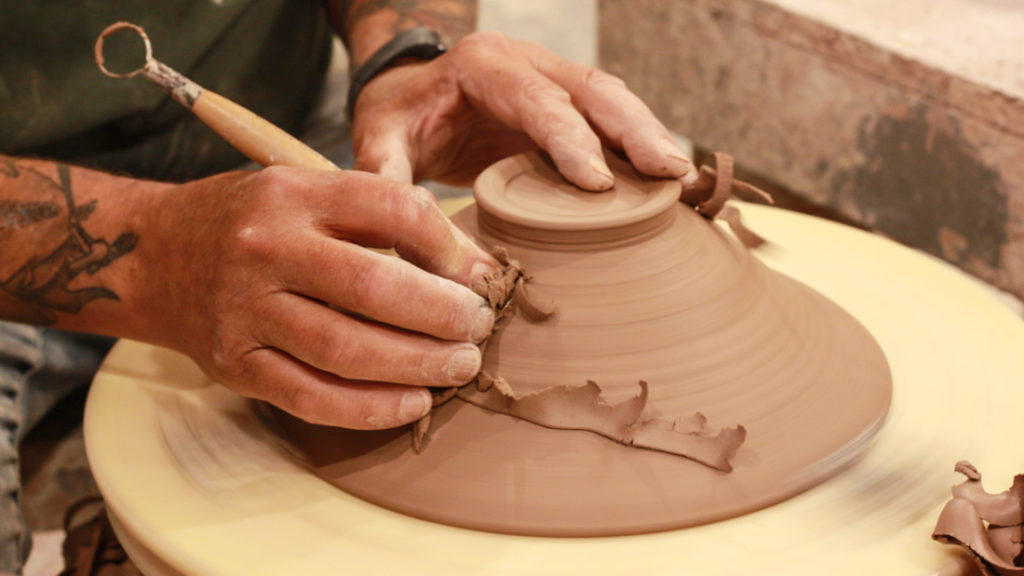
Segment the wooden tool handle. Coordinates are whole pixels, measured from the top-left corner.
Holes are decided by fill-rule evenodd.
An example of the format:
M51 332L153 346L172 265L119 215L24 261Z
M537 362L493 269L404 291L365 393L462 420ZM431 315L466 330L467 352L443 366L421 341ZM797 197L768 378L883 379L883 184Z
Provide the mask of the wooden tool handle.
M281 165L337 171L341 169L320 154L283 130L249 110L218 94L205 89L178 72L152 57L152 46L143 28L128 22L117 22L103 30L95 43L94 52L96 63L105 75L116 78L130 78L141 74L160 87L177 101L193 111L200 119L232 145L252 160L264 166ZM145 58L143 66L127 73L116 73L107 69L104 64L103 45L104 38L121 30L131 30L138 34L145 46Z
M256 114L234 102L214 92L205 89L193 102L191 108L200 119L241 152L254 161L264 166L281 165L312 168L324 170L340 170L337 166L320 154L283 130Z

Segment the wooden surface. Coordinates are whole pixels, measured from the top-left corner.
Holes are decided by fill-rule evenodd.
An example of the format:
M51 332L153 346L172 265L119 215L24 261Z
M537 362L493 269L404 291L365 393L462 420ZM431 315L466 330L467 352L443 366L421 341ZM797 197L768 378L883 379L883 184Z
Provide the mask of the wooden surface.
M840 0L601 0L599 15L599 61L602 67L624 79L672 129L691 137L699 148L729 150L743 167L867 227L943 258L1019 296L1024 294L1024 31L1024 4L1002 0L926 0L845 2Z

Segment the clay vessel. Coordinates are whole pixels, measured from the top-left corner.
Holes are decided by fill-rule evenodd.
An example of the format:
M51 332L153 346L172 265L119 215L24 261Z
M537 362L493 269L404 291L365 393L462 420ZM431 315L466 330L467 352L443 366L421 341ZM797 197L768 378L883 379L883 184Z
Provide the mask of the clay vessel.
M544 157L533 153L507 158L485 171L475 184L476 204L455 215L452 220L486 246L503 245L531 276L532 293L553 299L558 310L550 320L535 324L514 313L486 347L483 369L524 392L594 380L611 402L636 395L639 380L649 383L648 415L670 419L702 412L711 428L742 425L748 434L726 473L678 456L623 446L589 432L553 430L454 400L435 410L428 446L419 454L412 452L408 431L358 432L312 426L286 417L281 420L285 435L317 474L354 495L394 511L465 528L537 536L594 536L631 534L686 527L747 513L780 501L826 479L855 457L884 421L891 397L891 374L881 349L861 324L819 293L764 266L726 230L678 201L680 182L642 178L625 162L610 157L617 184L611 192L582 192L564 181Z

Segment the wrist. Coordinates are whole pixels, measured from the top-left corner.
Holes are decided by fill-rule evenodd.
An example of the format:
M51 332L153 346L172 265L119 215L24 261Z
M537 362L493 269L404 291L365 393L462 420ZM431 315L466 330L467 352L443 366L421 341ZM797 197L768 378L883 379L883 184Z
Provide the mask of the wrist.
M475 30L478 11L478 0L415 0L411 1L377 0L329 0L328 5L331 19L348 52L350 64L354 69L363 63L393 37L396 32L417 27L426 27L437 32L449 47Z
M63 329L116 336L134 336L135 322L132 305L138 266L134 252L144 237L140 216L148 199L147 190L162 184L144 182L44 160L4 159L6 168L0 176L0 195L5 201L22 202L33 207L29 220L14 228L1 257L2 304L0 315L13 320Z
M399 32L389 41L382 46L361 65L356 68L352 75L347 101L346 112L350 122L353 118L355 106L359 96L367 84L386 70L405 63L429 61L445 53L448 49L437 33L426 28L419 27Z
M62 315L61 328L150 341L146 325L148 308L152 303L145 301L145 286L156 279L158 273L145 257L145 248L155 240L147 228L149 215L158 209L157 199L173 185L164 183L134 179L83 171L79 181L85 197L89 195L88 189L95 189L96 213L86 224L92 236L88 250L100 260L92 273L84 273L71 284L77 287L101 287L107 295L89 302L77 313Z

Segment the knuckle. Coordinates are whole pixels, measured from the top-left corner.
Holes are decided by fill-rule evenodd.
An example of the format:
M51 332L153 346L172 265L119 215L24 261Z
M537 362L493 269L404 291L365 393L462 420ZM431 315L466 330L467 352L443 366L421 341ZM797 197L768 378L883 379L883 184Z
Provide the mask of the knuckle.
M215 373L237 382L255 377L258 372L258 358L262 346L257 325L252 319L266 316L260 297L241 298L238 288L213 291L209 296L209 305L205 311L207 317L211 319L199 341L206 349L206 355Z
M468 316L463 306L454 303L442 308L439 320L441 324L448 333L457 335L463 340L469 341L472 330L472 326Z
M410 359L410 365L416 367L415 373L420 382L429 384L439 382L438 373L438 361L435 354L432 354L426 351L420 351L414 357Z
M357 142L354 137L355 159L354 169L360 171L373 173L377 171L384 163L387 158L387 153L386 149L377 145L376 141L371 138L360 138Z
M434 320L447 334L453 335L462 340L469 341L474 328L474 322L479 311L476 303L477 297L460 285L454 282L446 280L439 280L448 288L444 291L445 297L433 310Z
M414 205L418 215L424 215L431 214L438 208L433 194L428 190L420 186L414 186L407 194L408 201Z
M247 177L233 201L228 204L227 217L223 221L222 256L229 260L236 257L247 261L256 258L259 262L276 257L280 240L275 228L282 215L289 213L294 205L295 192L299 187L293 183L295 175L291 172L270 167Z
M411 232L415 233L420 231L440 212L432 194L424 188L418 187L405 187L392 193L389 208L393 221L406 228Z
M244 205L249 213L264 214L274 214L291 203L309 187L301 177L302 171L293 167L283 166L269 166L252 174L245 180Z
M238 222L231 239L234 249L225 256L234 253L242 262L264 262L273 260L277 254L280 239L265 226L260 223L246 219Z
M533 110L523 118L524 127L530 133L540 139L539 144L547 149L551 142L565 135L567 131L576 131L576 126L569 112L572 102L568 94L560 90L553 90L546 86L539 86L535 89L525 85L519 94L523 102L522 109Z
M323 340L327 351L326 353L331 372L340 377L350 377L354 375L357 367L362 363L369 362L371 355L359 341L350 337L346 334L334 333Z
M311 389L300 385L290 384L283 387L278 398L278 406L286 411L307 421L314 424L324 423L322 417L323 399Z
M295 169L290 167L277 165L271 165L253 173L251 177L256 185L254 188L259 189L275 190L295 185L296 180Z
M614 89L621 89L626 87L625 82L620 78L595 67L585 66L582 72L584 86L596 91Z
M214 327L211 339L209 356L213 372L232 380L245 377L249 371L245 359L247 347L239 339L236 332L221 323Z
M369 258L355 260L351 263L347 276L346 296L347 304L357 312L364 313L370 313L387 304L386 290L388 286L400 282L404 271L389 259L380 260Z
M457 55L461 55L464 53L478 53L495 49L507 47L512 41L509 37L502 33L494 30L487 30L473 33L463 38L452 48L452 52Z

